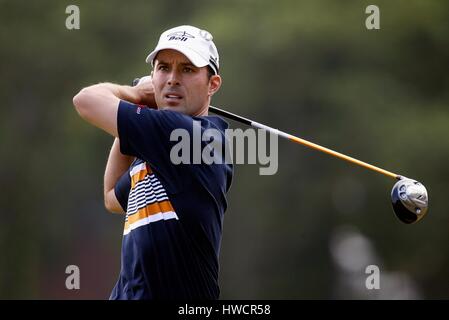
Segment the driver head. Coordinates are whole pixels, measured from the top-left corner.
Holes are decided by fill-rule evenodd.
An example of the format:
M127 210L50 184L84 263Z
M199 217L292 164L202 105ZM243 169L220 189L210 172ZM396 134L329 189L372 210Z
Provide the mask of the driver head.
M393 187L391 195L393 208L396 215L403 223L409 224L417 222L425 216L428 210L428 196L426 188L419 182L408 178L401 178Z

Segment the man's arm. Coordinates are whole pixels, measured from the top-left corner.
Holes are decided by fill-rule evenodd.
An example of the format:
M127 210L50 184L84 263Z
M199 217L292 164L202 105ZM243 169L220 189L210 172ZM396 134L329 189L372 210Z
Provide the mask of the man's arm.
M118 107L120 100L125 100L133 103L146 105L152 107L156 106L154 99L154 90L151 79L134 87L118 85L110 83L102 83L90 86L83 89L73 98L73 103L78 113L84 120L118 138L117 121L117 117Z
M115 213L126 213L118 201L115 192L115 186L118 180L127 170L131 164L135 157L124 155L120 152L120 142L118 138L115 138L114 142L111 149L105 171L104 180L104 201L106 209L110 212Z
M146 105L150 107L156 107L154 96L154 89L151 77L146 77L145 81L134 87L124 86L108 83L103 83L91 86L83 89L72 99L77 111L81 117L90 123L116 137L110 152L105 172L104 181L104 198L105 206L108 211L123 213L124 211L121 206L116 197L114 188L118 180L129 167L134 158L120 153L120 144L118 139L117 118L118 106L120 100L125 100L132 103Z

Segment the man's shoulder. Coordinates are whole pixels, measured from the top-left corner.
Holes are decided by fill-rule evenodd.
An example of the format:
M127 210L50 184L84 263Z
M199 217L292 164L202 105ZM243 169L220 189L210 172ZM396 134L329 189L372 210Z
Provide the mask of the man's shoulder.
M200 121L203 130L210 129L215 129L221 131L223 134L225 130L229 128L229 124L219 116L209 115L210 116L193 117L192 116L193 120Z

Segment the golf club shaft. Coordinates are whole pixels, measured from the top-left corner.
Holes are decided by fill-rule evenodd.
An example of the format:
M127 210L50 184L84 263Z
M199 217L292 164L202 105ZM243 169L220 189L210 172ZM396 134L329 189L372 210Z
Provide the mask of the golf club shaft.
M269 132L277 135L287 139L294 142L328 154L341 159L371 170L382 174L389 177L399 180L402 178L401 176L391 172L367 163L343 154L330 149L308 141L262 124L237 115L221 109L211 106L210 105L209 110L216 114L227 118L259 129L263 129Z

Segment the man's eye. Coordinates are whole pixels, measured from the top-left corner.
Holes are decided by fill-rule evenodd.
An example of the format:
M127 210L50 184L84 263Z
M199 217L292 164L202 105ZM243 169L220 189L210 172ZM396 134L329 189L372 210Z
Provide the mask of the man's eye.
M184 72L189 73L193 72L194 71L193 68L187 67L185 67L184 70Z
M168 67L163 65L159 65L158 70L160 70L164 71L168 70Z

